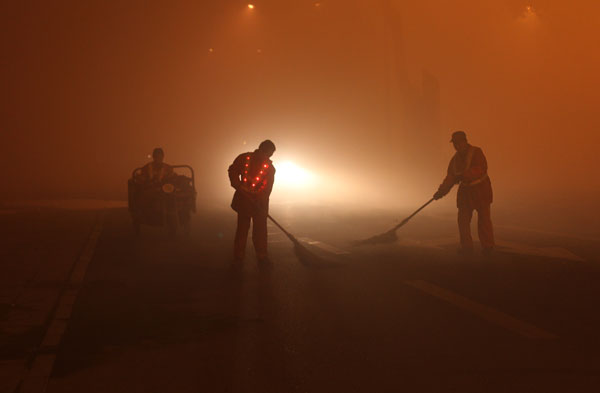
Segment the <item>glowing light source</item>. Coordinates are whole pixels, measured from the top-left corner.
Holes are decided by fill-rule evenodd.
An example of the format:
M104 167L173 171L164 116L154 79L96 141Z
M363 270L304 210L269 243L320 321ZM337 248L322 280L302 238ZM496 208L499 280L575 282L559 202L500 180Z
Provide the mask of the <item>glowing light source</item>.
M522 14L519 16L518 20L522 25L531 29L535 28L539 25L540 21L538 14L535 8L531 5L527 5L524 9Z
M252 4L248 4L247 7L252 10L253 9L256 7Z
M276 170L276 177L275 184L281 186L289 188L307 188L313 186L315 183L315 177L312 173L289 161L280 162L275 164Z
M536 13L536 12L532 5L527 5L525 8L524 17L530 17L535 15Z

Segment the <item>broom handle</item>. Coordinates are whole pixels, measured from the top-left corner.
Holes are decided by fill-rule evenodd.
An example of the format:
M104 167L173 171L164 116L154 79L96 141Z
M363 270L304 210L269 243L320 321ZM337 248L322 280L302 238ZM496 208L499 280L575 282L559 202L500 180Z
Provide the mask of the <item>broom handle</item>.
M293 236L282 227L272 216L268 215L267 216L278 228L284 232L284 234L290 238L293 238Z
M270 219L284 234L294 242L296 242L296 238L292 235L281 226L271 215L267 214L268 219ZM239 190L241 194L245 196L246 198L255 208L260 209L258 205L247 192L243 190Z
M409 216L402 221L401 223L394 227L395 228L391 231L394 231L396 230L405 224L413 217L417 214L423 209L435 200L435 198L432 198L414 212Z

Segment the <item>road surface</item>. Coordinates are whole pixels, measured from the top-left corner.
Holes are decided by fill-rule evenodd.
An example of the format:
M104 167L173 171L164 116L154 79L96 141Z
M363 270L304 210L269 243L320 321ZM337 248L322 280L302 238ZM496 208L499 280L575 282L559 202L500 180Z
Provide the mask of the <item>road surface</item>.
M490 258L457 256L454 220L423 214L402 229L397 243L355 248L349 242L387 229L395 223L382 215L290 207L274 209L281 221L313 255L299 258L290 241L274 225L269 227L271 266L257 266L249 241L248 257L241 271L229 269L235 216L227 209L198 213L194 219L192 236L171 238L157 228L143 228L141 236L135 237L125 208L67 210L48 208L2 209L2 289L0 301L0 392L398 392L595 392L600 388L599 244L593 240L498 227L499 251Z

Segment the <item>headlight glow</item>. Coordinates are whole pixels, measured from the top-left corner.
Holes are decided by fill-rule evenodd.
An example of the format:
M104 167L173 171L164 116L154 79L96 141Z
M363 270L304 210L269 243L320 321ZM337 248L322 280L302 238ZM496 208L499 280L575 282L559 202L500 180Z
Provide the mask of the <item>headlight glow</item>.
M276 185L288 188L293 188L297 189L302 188L306 188L315 185L316 179L314 174L290 161L285 161L275 165L276 169Z

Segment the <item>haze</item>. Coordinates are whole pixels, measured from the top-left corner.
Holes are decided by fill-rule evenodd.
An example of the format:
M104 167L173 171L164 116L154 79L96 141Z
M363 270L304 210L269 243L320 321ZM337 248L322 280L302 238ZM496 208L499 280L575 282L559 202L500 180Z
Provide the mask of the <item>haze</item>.
M581 1L362 1L255 1L251 11L244 1L110 2L100 1L4 2L2 6L2 165L4 172L2 200L69 198L126 200L126 182L134 168L142 166L155 146L163 147L169 164L191 164L196 170L199 204L227 207L231 194L225 170L238 153L255 149L260 141L269 137L276 143L275 166L294 164L313 180L300 184L278 177L273 194L273 203L336 203L365 209L415 207L429 199L441 181L454 150L448 142L452 130L464 129L472 143L486 152L495 194L495 221L502 223L564 231L587 236L600 236L597 205L600 195L598 169L600 61L600 2L591 0ZM432 212L454 212L453 195L440 202Z

